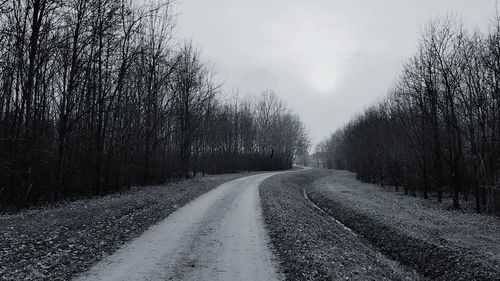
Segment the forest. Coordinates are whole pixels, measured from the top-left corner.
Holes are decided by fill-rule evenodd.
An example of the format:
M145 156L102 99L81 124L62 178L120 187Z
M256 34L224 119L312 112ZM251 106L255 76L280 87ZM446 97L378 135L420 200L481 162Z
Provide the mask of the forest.
M106 194L136 185L160 184L172 180L210 173L223 173L247 170L274 170L291 168L295 155L307 151L309 140L300 118L292 111L270 90L256 98L239 98L237 94L225 93L220 82L216 81L214 68L201 56L201 51L190 42L177 39L175 33L175 14L172 2L164 1L139 5L127 0L0 0L0 206L24 207L44 202Z
M499 210L500 196L500 21L498 17L492 21L487 31L469 28L461 19L453 16L434 18L422 28L417 50L411 58L407 60L388 95L381 101L359 114L318 146L316 152L325 167L351 170L362 180L396 187L396 192L401 186L405 193L414 196L420 195L426 199L431 196L442 202L444 197L451 199L454 208L461 208L464 202L471 202L477 212L494 212Z

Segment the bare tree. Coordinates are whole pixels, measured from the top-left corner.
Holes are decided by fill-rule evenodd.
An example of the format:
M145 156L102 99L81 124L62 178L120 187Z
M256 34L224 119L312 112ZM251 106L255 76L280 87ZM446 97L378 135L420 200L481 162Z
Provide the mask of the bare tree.
M487 35L479 31L469 32L460 21L453 17L432 20L422 31L418 52L405 65L401 75L385 101L368 109L346 125L322 145L321 152L328 166L349 169L357 173L358 177L367 181L403 185L406 193L415 195L420 191L426 199L433 190L439 202L450 192L454 208L460 208L460 193L463 200L469 200L471 192L475 198L476 211L481 212L488 201L495 201L493 192L498 180L498 142L499 122L498 107L500 51L498 22Z

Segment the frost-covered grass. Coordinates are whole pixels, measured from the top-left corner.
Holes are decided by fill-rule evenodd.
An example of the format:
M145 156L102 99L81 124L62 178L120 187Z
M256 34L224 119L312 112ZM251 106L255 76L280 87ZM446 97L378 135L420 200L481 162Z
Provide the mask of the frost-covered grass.
M260 188L261 200L265 222L275 251L280 260L282 269L285 274L287 280L420 280L419 275L389 260L377 251L333 220L331 217L320 212L305 198L304 191L314 181L331 173L325 170L314 169L306 171L275 176L263 182Z
M164 218L193 199L225 182L244 176L244 174L228 174L181 181L165 185L137 188L125 193L111 195L95 199L85 199L63 204L59 206L30 209L13 214L0 214L0 280L67 280L79 273L84 271L104 256L116 250L123 244L142 233L145 229Z
M493 276L499 277L500 251L500 218L493 216L473 214L450 209L446 203L439 204L433 200L426 200L405 195L401 192L397 192L371 184L363 183L355 179L355 175L346 171L333 171L332 175L315 182L309 191L311 199L342 222L368 238L372 242L395 258L400 259L412 264L431 277L441 279L453 278L457 280L469 280L474 277L478 280L487 280Z

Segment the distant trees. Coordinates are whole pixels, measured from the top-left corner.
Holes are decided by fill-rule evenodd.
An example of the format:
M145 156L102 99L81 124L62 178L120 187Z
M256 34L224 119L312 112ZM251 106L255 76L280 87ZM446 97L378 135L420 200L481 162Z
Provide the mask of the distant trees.
M190 177L200 173L217 173L247 170L269 170L290 168L297 151L308 142L301 120L281 103L274 93L265 93L256 101L226 101L221 98L219 85L214 82L213 72L190 42L179 45L173 37L173 21L170 1L154 2L141 6L122 0L80 0L58 1L36 0L0 0L0 205L28 206L42 200L47 201L82 195L100 195L134 184L162 183L172 178Z
M202 172L236 171L248 169L255 170L276 170L291 167L295 156L308 145L308 139L305 129L298 116L291 112L277 97L273 92L264 92L256 103L247 100L240 102L236 100L231 104L227 104L218 108L218 112L214 112L209 120L214 129L208 132L205 151L202 161L196 163L203 163Z
M319 154L328 167L333 167L355 171L361 180L403 187L406 193L416 196L418 190L426 199L431 191L436 193L437 199L441 203L444 192L450 192L454 208L459 208L461 200L469 200L473 194L477 213L484 209L493 210L500 176L500 21L495 22L488 33L467 30L456 18L448 17L434 20L423 29L417 53L406 63L400 77L386 99L362 113L334 134L319 147Z

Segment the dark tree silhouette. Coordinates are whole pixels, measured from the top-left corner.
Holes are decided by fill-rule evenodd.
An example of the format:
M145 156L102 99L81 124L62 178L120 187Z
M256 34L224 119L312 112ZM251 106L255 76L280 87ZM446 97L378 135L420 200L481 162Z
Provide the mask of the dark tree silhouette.
M74 0L64 1L32 0L0 0L0 204L21 207L52 200L109 193L133 185L155 184L182 177L193 177L200 173L220 173L247 170L289 169L297 152L309 144L301 120L284 106L274 94L265 93L255 102L222 99L220 86L213 79L214 73L191 43L178 44L173 35L174 19L170 1L134 7L129 0Z
M435 192L437 200L441 202L449 193L455 208L460 208L460 201L468 201L473 194L477 213L486 210L493 213L500 196L498 188L500 176L500 110L500 23L499 18L491 27L489 33L473 32L466 30L461 22L452 16L431 21L422 31L418 51L405 65L399 79L385 100L363 112L317 147L317 155L328 168L348 169L356 173L359 178L366 181L392 185L397 189L402 186L407 194L416 196L419 191L426 200L431 192Z

